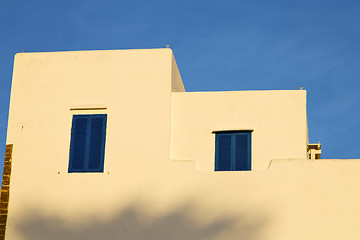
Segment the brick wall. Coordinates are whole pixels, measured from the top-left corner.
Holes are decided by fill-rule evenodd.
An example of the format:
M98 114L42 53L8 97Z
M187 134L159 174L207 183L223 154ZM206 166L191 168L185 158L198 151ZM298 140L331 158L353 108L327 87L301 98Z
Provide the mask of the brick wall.
M6 147L3 176L0 200L0 240L4 240L5 238L5 234L7 217L8 211L9 195L10 179L11 173L12 155L13 145L9 143Z

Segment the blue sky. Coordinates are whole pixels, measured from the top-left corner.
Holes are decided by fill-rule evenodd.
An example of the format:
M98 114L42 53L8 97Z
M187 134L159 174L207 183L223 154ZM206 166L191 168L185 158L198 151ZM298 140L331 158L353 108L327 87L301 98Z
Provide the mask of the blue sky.
M64 51L102 49L157 48L170 44L173 50L187 91L250 90L282 89L286 90L297 89L301 86L308 91L308 121L310 142L322 142L323 158L360 158L360 106L359 82L360 78L360 0L301 0L296 1L286 0L275 1L261 0L202 1L140 0L74 0L46 0L0 0L0 154L2 162L4 154L9 100L14 55L18 52Z

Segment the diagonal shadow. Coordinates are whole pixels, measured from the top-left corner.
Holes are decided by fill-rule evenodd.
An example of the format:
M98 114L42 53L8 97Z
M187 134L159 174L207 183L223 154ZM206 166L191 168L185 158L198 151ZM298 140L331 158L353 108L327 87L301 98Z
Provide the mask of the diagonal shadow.
M151 217L145 216L140 213L135 205L129 207L110 220L106 221L91 220L89 224L84 225L76 223L66 223L55 217L48 217L33 215L34 211L31 211L33 217L25 219L18 224L16 228L26 240L95 240L119 239L132 240L195 240L216 239L229 240L233 239L250 240L259 240L266 222L265 217L256 217L244 213L238 216L228 217L224 216L213 221L205 223L194 220L189 214L192 208L188 204L178 208L161 217Z

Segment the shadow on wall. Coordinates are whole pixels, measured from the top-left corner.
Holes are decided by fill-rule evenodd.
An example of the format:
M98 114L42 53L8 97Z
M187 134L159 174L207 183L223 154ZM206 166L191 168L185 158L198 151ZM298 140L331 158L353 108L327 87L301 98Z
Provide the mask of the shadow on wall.
M98 240L118 239L131 240L202 240L216 239L229 240L235 239L248 240L257 240L262 239L260 235L265 225L265 218L260 218L257 216L245 214L233 217L224 217L209 221L201 221L195 220L193 208L186 206L181 207L160 217L150 217L146 214L142 215L140 211L135 207L129 207L116 217L106 221L95 220L85 225L78 224L71 226L56 218L41 217L30 214L31 218L27 219L17 226L17 231L20 231L24 239L29 240Z

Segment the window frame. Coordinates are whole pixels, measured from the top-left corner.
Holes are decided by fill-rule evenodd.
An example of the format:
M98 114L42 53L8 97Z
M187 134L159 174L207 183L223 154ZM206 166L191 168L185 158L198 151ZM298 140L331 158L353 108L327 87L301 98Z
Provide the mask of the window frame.
M106 136L107 118L107 114L74 114L72 118L71 136L70 143L69 158L68 173L78 173L89 172L100 173L104 172L104 164L105 152ZM91 147L90 146L92 143L93 138L91 138L92 131L96 131L91 128L92 126L92 120L95 118L102 118L103 120L101 127L101 131L100 144L100 151L99 168L91 168L89 163ZM73 167L75 160L74 151L75 153L75 145L78 140L79 142L76 129L76 122L80 119L87 119L86 128L85 140L84 147L84 151L83 168L77 168Z
M253 130L228 130L226 131L214 131L215 137L215 162L214 171L252 171L252 134ZM230 154L226 153L230 155L230 169L222 169L220 165L222 163L220 157L220 137L224 136L230 136L230 142ZM241 153L246 154L246 158L245 161L238 161L238 163L243 163L245 162L247 166L243 168L239 167L239 169L236 165L238 158L236 156L238 149L236 144L237 140L236 136L240 136L245 137L247 142L246 151Z

